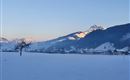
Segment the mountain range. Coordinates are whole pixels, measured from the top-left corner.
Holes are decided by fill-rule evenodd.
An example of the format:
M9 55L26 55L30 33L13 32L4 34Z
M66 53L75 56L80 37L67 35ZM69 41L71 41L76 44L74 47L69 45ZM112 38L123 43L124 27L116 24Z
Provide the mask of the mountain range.
M75 32L67 35L65 36L59 37L55 39L50 40L41 42L36 42L32 43L28 49L25 50L29 51L33 51L50 52L57 52L62 50L66 51L79 50L83 49L86 50L103 50L101 51L106 50L122 49L126 48L125 49L130 47L130 23L125 24L112 26L106 29L103 28L103 27L95 25L91 26L88 30L84 31ZM10 41L5 38L0 38L0 46L4 48L1 49L6 50L10 50L14 48L16 44L17 41ZM9 47L6 46L11 45L10 47Z

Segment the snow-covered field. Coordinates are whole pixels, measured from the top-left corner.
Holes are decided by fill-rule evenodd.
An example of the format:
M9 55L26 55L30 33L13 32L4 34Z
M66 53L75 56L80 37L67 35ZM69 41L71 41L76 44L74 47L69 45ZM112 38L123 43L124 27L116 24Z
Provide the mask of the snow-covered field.
M51 54L33 53L23 53L23 56L20 57L18 53L14 53L9 52L11 53L1 53L2 60L0 66L1 64L2 70L0 70L2 72L1 76L2 80L130 80L130 70L129 66L130 60L130 56L120 55L121 56L103 55L88 55L70 54Z

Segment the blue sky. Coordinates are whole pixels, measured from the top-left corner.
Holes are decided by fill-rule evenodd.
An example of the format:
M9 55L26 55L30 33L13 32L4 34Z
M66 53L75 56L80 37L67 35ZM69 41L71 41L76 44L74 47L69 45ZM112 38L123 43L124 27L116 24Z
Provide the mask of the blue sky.
M25 37L28 38L32 38L35 40L45 40L50 39L67 34L78 31L82 31L87 30L90 26L95 24L107 27L114 25L128 23L129 21L129 0L3 0L3 13L3 27L2 25L3 36L8 38L10 39L17 38L21 38Z

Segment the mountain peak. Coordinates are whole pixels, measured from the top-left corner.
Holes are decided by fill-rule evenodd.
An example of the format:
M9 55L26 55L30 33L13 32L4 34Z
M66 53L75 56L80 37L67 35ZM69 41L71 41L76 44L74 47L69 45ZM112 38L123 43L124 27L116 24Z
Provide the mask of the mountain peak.
M105 29L101 26L94 25L92 26L88 29L89 30L82 32L84 31L81 31L75 34L75 35L78 39L83 38L89 33L97 30L103 30ZM73 38L73 40L74 40L74 39Z
M94 25L90 27L89 30L92 31L99 30L103 30L104 28L102 26Z
M87 34L94 31L99 30L104 30L104 28L102 26L95 25L91 26L86 32L85 30L85 34Z

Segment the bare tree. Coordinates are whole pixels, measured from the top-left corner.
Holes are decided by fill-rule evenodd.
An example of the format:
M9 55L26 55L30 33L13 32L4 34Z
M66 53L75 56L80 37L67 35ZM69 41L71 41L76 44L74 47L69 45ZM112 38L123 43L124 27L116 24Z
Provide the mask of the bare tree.
M17 44L15 48L15 50L19 50L20 54L20 56L22 56L22 52L24 48L26 48L30 46L31 42L27 42L25 39L21 39Z

